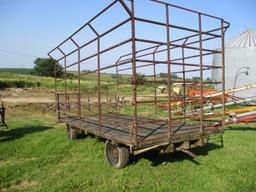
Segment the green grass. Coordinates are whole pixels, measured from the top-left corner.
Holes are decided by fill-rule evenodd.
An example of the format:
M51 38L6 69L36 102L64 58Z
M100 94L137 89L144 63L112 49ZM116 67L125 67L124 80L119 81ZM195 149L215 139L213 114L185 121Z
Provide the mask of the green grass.
M240 192L249 191L251 192L256 191L256 124L245 125L240 124L233 127L226 131L224 137L224 148L219 148L219 139L215 137L207 147L192 150L198 155L194 160L180 152L168 155L159 155L154 152L147 153L134 158L132 163L126 168L122 170L117 170L109 166L104 159L104 143L92 137L71 141L67 139L64 125L55 123L54 114L47 114L40 112L36 109L16 108L15 111L7 111L8 119L7 119L10 129L0 128L0 191L111 191L179 191L212 192L221 191L225 192L229 191Z
M0 87L1 89L13 87L21 88L24 87L41 87L50 88L54 88L54 80L53 78L41 77L32 75L28 75L11 73L3 72L5 73L0 73Z
M52 89L55 88L55 82L54 78L48 77L44 77L32 75L28 75L9 73L0 73L0 89L2 89L14 87L18 88L29 87L35 87L33 88L39 87L44 88L48 88ZM97 85L97 84L93 79L92 81L88 80L82 80L81 83L82 90L90 90L96 89ZM72 90L77 88L77 80L67 80L67 88ZM64 80L62 80L58 79L58 89L63 91L65 84Z
M180 152L168 155L159 155L155 152L149 152L134 158L130 165L122 170L117 170L109 166L104 159L104 143L92 137L88 137L74 141L69 141L66 136L64 125L56 124L54 114L46 114L37 109L21 107L7 112L9 130L0 127L0 191L123 191L211 191L256 191L256 124L245 125L241 124L232 127L224 134L224 148L219 147L219 138L214 138L207 147L192 150L198 155L194 160ZM25 82L25 86L54 88L54 79L42 77L9 73L0 73L0 82L10 83ZM83 88L94 90L97 86L97 74L91 74L83 78L81 84ZM154 116L152 106L145 106L138 108L141 114ZM138 92L145 95L151 95L153 86L139 86ZM109 74L101 74L106 84L115 82ZM75 80L68 80L69 89L76 88ZM121 86L122 91L127 91L127 95L131 93L131 86ZM131 107L124 107L121 112L125 114L131 114ZM65 82L61 81L59 87L63 88ZM166 117L166 110L159 114Z
M8 72L6 73L21 74L30 74L32 70L33 69L23 68L0 68L0 73L6 72L4 73Z
M38 87L42 88L55 89L55 79L50 77L44 77L32 75L17 74L13 73L5 72L0 73L0 89L11 88L20 88L29 87L38 88ZM82 77L81 80L81 91L85 93L89 92L95 94L98 87L97 82L97 74L89 74ZM101 90L115 91L116 89L115 83L117 81L111 77L111 74L101 74L102 78L101 85ZM118 88L122 94L129 97L132 93L132 85L122 85ZM77 79L67 79L67 88L71 91L78 88L78 83ZM138 86L138 93L148 94L152 93L154 87L146 85L147 86ZM58 91L64 91L65 83L64 79L58 79L57 86L58 84ZM128 82L128 75L123 76L123 81ZM108 86L110 84L113 86Z

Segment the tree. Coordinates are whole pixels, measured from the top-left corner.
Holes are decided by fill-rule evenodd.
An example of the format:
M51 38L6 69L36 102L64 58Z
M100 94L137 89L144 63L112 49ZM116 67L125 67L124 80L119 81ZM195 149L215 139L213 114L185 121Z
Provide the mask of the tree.
M113 74L110 76L114 79L121 79L123 77L119 74Z
M144 84L146 80L146 76L144 74L138 73L136 75L137 85L144 85ZM129 79L129 82L132 81L133 78L131 76Z
M200 81L201 80L200 77L192 77L192 80L195 81Z
M138 85L143 85L144 84L146 80L146 76L144 74L138 73L137 72L136 77Z
M160 77L163 78L168 78L168 73L160 73ZM179 77L175 74L171 74L171 79L178 79Z
M63 68L60 64L56 63L53 59L47 58L37 58L34 62L35 65L33 71L32 69L32 74L40 76L53 77L55 77L55 66L56 68L56 77L62 77L63 75Z

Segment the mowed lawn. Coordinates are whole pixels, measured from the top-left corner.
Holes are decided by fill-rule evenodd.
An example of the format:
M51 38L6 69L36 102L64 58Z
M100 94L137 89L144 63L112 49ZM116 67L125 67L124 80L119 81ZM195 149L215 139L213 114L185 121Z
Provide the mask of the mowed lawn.
M247 125L241 124L233 127L225 132L224 141L224 148L219 147L220 142L218 137L211 140L212 144L200 149L193 150L198 156L192 160L188 155L179 152L168 155L159 155L155 152L150 152L134 158L130 165L126 168L121 170L117 170L109 166L104 159L104 142L98 140L90 136L86 138L73 141L69 141L66 136L65 130L65 126L61 124L56 124L53 114L48 114L27 109L16 109L8 118L9 130L0 127L0 191L112 191L163 191L216 192L220 191L227 192L232 191L236 192L243 191L256 191L256 124L251 124Z

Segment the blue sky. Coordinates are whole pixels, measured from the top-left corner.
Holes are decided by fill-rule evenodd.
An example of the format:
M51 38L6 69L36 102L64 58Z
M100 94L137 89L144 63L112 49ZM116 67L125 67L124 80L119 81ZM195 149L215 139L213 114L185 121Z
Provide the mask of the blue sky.
M112 1L113 0L27 0L0 0L0 68L13 67L17 67L32 68L35 57L47 57L47 52L63 40ZM256 30L256 14L255 10L256 4L256 0L169 0L169 2L175 4L214 15L224 18L231 23L231 27L227 33L226 39L228 40L249 28ZM156 11L151 8L143 10L144 5L142 0L137 0L139 11L148 11L148 14L157 15ZM112 22L111 18L107 22Z

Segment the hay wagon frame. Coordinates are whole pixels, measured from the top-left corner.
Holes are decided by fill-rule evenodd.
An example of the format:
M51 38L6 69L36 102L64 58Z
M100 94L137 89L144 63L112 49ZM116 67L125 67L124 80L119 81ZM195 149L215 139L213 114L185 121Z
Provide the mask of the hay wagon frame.
M137 1L114 0L109 5L60 44L48 53L49 57L55 60L64 70L64 78L55 78L56 104L58 120L67 124L67 131L70 139L75 139L80 132L90 133L106 140L105 150L108 163L117 168L122 168L127 165L130 155L136 155L154 149L159 149L162 153L180 150L188 150L194 147L203 146L208 142L209 135L222 135L224 131L224 123L219 127L214 126L212 122L204 119L205 98L202 91L206 86L223 85L222 104L225 103L224 43L225 33L230 25L224 19L156 0L145 0L145 6ZM185 87L189 84L200 85L201 94L189 99L184 91L179 95L174 94L173 86L178 83ZM124 16L127 18L103 30L104 20L112 24L107 16L110 10L117 6L121 12L120 17ZM194 107L185 103L189 100L196 100L200 113L199 121L193 122L186 118L186 112ZM159 9L163 17L152 19L152 15L159 15L152 12L144 17L140 16L142 12L135 8L141 9L148 4L154 10ZM212 70L221 70L222 78L221 82L206 81L204 76ZM222 66L215 66L206 63L213 54L222 54ZM177 117L173 112L172 102L181 101L186 104L181 106L183 113ZM218 50L209 48L207 42L217 41L222 47ZM167 94L159 94L156 87L160 85L165 85L167 89ZM186 15L188 19L196 18L192 21L194 27L188 27L183 22ZM107 74L112 74L115 81L105 79ZM158 106L163 104L168 105L167 110L161 110ZM221 121L224 122L225 106L223 104ZM89 31L95 36L85 35L80 35L84 31ZM192 80L191 74L198 74L196 80ZM138 73L144 73L143 82L139 77ZM112 19L119 19L119 15L112 15ZM161 78L159 73L165 73L166 78ZM92 86L93 82L89 80L95 78L97 83ZM62 70L56 67L55 74ZM70 81L70 71L74 72ZM213 22L216 27L209 28ZM172 15L176 13L183 18ZM103 18L103 22L96 21ZM126 39L120 40L121 36ZM159 32L155 34L154 29ZM181 24L176 24L177 20Z

